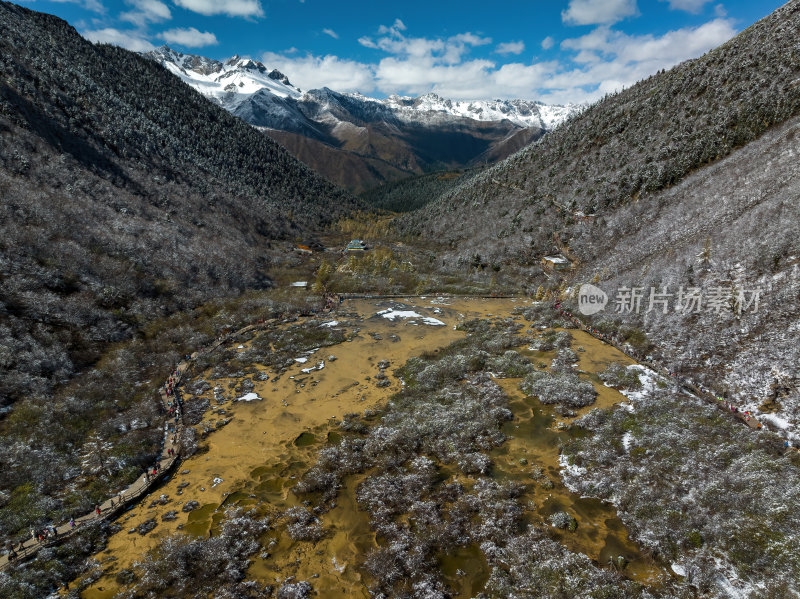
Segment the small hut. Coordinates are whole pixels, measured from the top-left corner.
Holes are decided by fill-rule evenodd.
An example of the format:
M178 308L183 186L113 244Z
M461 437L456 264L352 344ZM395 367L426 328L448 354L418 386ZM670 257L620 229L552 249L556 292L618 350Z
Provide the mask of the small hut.
M558 254L559 255L544 256L541 260L542 265L545 270L554 271L562 271L571 269L572 263L562 255Z
M368 247L365 242L359 239L352 239L347 245L344 252L352 252L354 253L366 251Z

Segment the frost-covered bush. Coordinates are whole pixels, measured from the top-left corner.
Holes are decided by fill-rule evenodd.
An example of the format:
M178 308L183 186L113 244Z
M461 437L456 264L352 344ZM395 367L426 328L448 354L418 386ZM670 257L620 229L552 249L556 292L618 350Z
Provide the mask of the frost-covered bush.
M708 586L711 593L722 593L721 579L744 586L744 595L757 597L767 583L790 590L775 597L800 593L800 568L796 559L796 539L800 538L800 517L792 507L795 497L800 496L800 463L795 452L783 453L780 438L766 431L755 433L717 409L668 389L654 389L646 401L636 402L634 412L626 410L592 411L577 423L589 432L572 440L562 450L571 462L584 466L579 473L570 469L562 473L571 489L579 493L614 501L620 516L635 538L663 559L704 566L692 576L699 586ZM626 433L635 434L636 446L627 450L621 440Z
M628 368L617 362L611 364L599 375L605 384L612 387L631 390L637 390L642 386L638 371L636 369Z
M543 371L535 371L525 377L520 386L525 393L537 396L540 401L545 404L559 404L565 407L579 408L594 403L597 394L591 382L581 380L577 375L568 373L551 373Z
M134 565L136 583L130 588L122 593L121 597L204 596L235 597L267 597L263 588L244 581L245 575L250 563L249 557L259 550L258 538L269 529L268 522L262 519L257 519L239 509L227 511L213 537L196 539L183 534L172 535L160 541L157 547L146 555L142 561Z
M183 406L183 417L184 423L191 425L195 425L199 423L209 406L209 399L202 397L192 397L185 400Z
M559 543L547 538L543 531L532 529L524 533L510 537L507 543L496 544L484 543L481 547L492 570L484 591L488 597L514 597L520 599L559 599L577 597L601 597L607 599L652 599L652 595L641 586L611 571L598 568L584 555L571 552Z
M136 527L136 531L139 534L144 536L154 529L158 525L154 519L148 519Z
M542 301L534 304L531 307L515 309L515 314L518 310L526 321L531 322L536 328L546 327L551 329L556 328L574 328L575 325L561 317L554 309L551 303Z
M196 453L198 449L197 440L197 433L195 429L191 427L184 427L181 437L181 447L180 449L182 457L186 458Z
M196 395L201 395L205 393L211 389L211 386L208 382L201 378L199 378L189 382L185 387L185 391L191 394Z
M429 390L433 390L447 382L461 380L470 368L469 358L473 359L473 365L476 369L482 367L485 359L484 356L474 355L469 357L463 354L445 356L434 362L426 364L416 375L416 382L424 389Z
M285 515L287 522L287 530L292 539L296 541L317 541L322 537L323 533L322 525L318 518L310 511L303 507L295 507L288 510Z
M573 531L577 529L577 520L564 511L560 511L551 515L548 519L552 526L562 529Z
M578 357L576 353L568 347L565 347L558 350L556 357L553 360L550 369L552 372L559 373L571 372L575 369L573 367L578 361Z
M277 593L277 599L305 599L311 595L313 588L311 584L306 581L302 581L298 582L286 582L282 584Z
M533 366L528 359L516 351L510 350L506 350L502 355L489 358L486 364L486 368L499 376L515 378L524 376L533 370Z
M567 348L571 345L572 337L568 331L556 331L551 329L545 331L531 342L530 348L539 351L551 351L555 349Z

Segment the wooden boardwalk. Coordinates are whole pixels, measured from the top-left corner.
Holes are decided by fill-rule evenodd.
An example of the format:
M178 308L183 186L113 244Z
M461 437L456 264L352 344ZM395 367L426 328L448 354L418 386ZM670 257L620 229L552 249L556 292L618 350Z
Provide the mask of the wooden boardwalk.
M31 539L26 540L21 548L16 546L16 558L12 563L22 562L34 556L40 549L60 543L87 526L102 520L113 519L122 513L165 480L172 472L181 459L180 451L184 424L180 416L174 424L174 433L170 433L169 423L165 419L165 435L159 462L161 466L160 471L154 476L143 475L115 496L107 499L100 506L100 515L93 511L74 520L75 526L65 523L56 527L57 534L56 538L48 538L41 542ZM557 303L554 308L581 329L602 341L613 346L641 364L678 383L684 390L716 406L752 429L761 429L762 425L756 418L738 411L731 411L728 403L710 391L686 379L677 377L662 366L649 362L631 354L629 350L612 338L585 324ZM166 390L170 385L179 394L178 386L191 361L204 354L210 353L244 333L265 328L277 320L271 319L252 324L220 337L210 345L196 352L180 363L160 391L160 397L166 411L170 400ZM389 295L341 294L339 299L397 299L419 297L419 295ZM523 296L487 295L455 296L451 294L431 294L424 297L443 295L448 297L513 298ZM4 554L0 556L0 571L9 566L8 555ZM170 448L175 452L172 456L169 452Z
M164 436L161 452L156 462L161 465L155 475L143 474L127 487L112 497L107 498L99 507L100 513L93 511L74 519L74 526L69 522L56 526L56 536L45 538L42 542L29 538L21 546L15 545L15 558L9 562L8 553L0 554L0 572L13 564L23 562L32 558L43 548L60 544L91 524L115 518L124 512L168 478L181 460L181 449L184 426L181 412L177 411L178 417L170 424L170 417L166 418L164 424ZM165 411L169 411L170 396L166 391L172 387L176 400L180 393L179 387L181 380L191 361L204 354L212 352L222 345L247 332L264 328L275 321L271 319L266 321L248 325L236 331L220 337L209 346L195 352L185 360L180 362L158 392Z
M631 354L630 350L609 336L587 325L562 306L556 302L554 309L567 318L580 329L600 340L611 345L640 364L646 366L655 372L677 383L684 391L697 397L729 414L743 424L754 430L760 430L765 426L755 418L755 416L742 411L708 389L691 381L684 377L679 377L660 364L652 362ZM768 422L766 428L771 428Z

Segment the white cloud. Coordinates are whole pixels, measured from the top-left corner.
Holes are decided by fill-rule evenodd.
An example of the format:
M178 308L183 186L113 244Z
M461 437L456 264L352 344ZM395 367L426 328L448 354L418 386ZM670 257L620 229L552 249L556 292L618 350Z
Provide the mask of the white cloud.
M375 88L374 67L354 61L333 56L316 57L309 55L302 57L289 56L282 54L268 52L263 54L262 61L270 68L276 68L289 76L292 83L304 89L328 87L336 91L360 91L364 93L372 92Z
M370 38L365 36L361 36L363 37L358 38L358 43L363 46L373 49L377 49L378 45Z
M96 43L105 43L117 45L132 51L141 52L153 50L154 46L137 32L131 31L122 31L112 28L105 28L100 30L84 31L82 35L87 39Z
M397 22L377 38L365 37L358 41L364 46L386 54L375 63L363 63L332 56L316 57L311 55L300 57L287 52L264 54L265 63L280 70L303 89L327 86L335 90L418 95L431 92L453 99L514 98L537 99L553 103L590 101L632 85L637 81L690 58L696 57L731 38L736 33L732 20L718 18L699 26L674 30L662 35L629 35L605 25L596 27L585 35L562 41L560 59L534 63L515 62L504 64L481 58L471 58L468 54L472 47L489 43L489 39L468 32L447 38L417 38L406 35Z
M378 33L382 35L387 34L398 33L407 29L407 28L403 21L398 18L396 18L392 26L388 26L381 25L378 30Z
M482 37L470 32L461 33L445 39L439 38L419 38L407 37L403 33L407 28L400 19L396 19L392 26L381 25L378 30L380 37L375 40L366 36L359 38L358 42L363 46L373 49L379 49L391 55L403 57L410 62L421 61L430 64L459 64L469 48L489 44L493 41L488 37Z
M325 28L321 31L325 34L335 39L339 39L339 35L333 30L329 28Z
M159 0L126 0L126 4L134 7L134 10L124 12L120 14L120 19L142 27L146 26L147 24L169 20L172 18L171 12L168 6Z
M730 19L715 19L697 27L689 27L671 31L659 37L649 34L632 36L602 26L581 37L564 40L560 48L585 52L593 52L598 59L610 58L622 64L631 64L654 61L671 66L686 59L697 56L731 38L736 32Z
M615 31L605 26L598 27L587 35L562 42L561 49L576 51L573 60L577 67L553 74L548 83L551 88L589 88L583 95L584 99L595 99L603 95L632 85L636 82L662 69L667 69L688 59L696 57L728 40L736 34L732 21L725 19L715 19L697 27L688 27L668 32L661 36L646 35L634 36Z
M701 12L704 6L712 0L659 0L663 2L667 1L671 10L682 10L693 14L697 14Z
M220 14L235 17L260 17L264 14L259 0L173 0L176 5L191 11L208 16Z
M201 32L192 26L188 28L174 28L163 32L158 36L168 43L174 44L186 47L201 47L217 45L218 41L214 33L208 32Z
M554 46L555 42L554 38L551 36L547 36L542 40L541 45L542 49L547 50L548 50Z
M375 74L378 89L385 93L408 93L416 95L432 92L454 99L472 99L485 96L487 92L487 82L491 80L491 72L496 63L486 60L474 60L458 64L434 64L423 61L415 61L392 58L384 58L378 65ZM488 90L493 93L498 90Z
M520 41L513 42L507 42L498 44L495 49L495 53L502 54L513 54L517 55L523 52L525 48L524 42Z
M568 8L560 14L564 23L576 25L609 24L615 23L627 17L637 15L638 11L636 0L570 0Z

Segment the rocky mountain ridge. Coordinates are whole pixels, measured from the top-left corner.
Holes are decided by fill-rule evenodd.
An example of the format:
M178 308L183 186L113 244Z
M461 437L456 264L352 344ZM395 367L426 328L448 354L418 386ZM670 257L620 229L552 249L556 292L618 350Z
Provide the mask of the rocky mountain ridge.
M395 96L380 100L355 93L342 93L326 88L302 91L291 83L289 77L256 61L235 56L223 62L181 53L164 46L146 54L206 97L278 141L294 155L331 180L355 191L361 191L382 182L437 170L494 163L533 141L582 109L579 105L553 106L527 100L453 101L429 94L415 98Z

